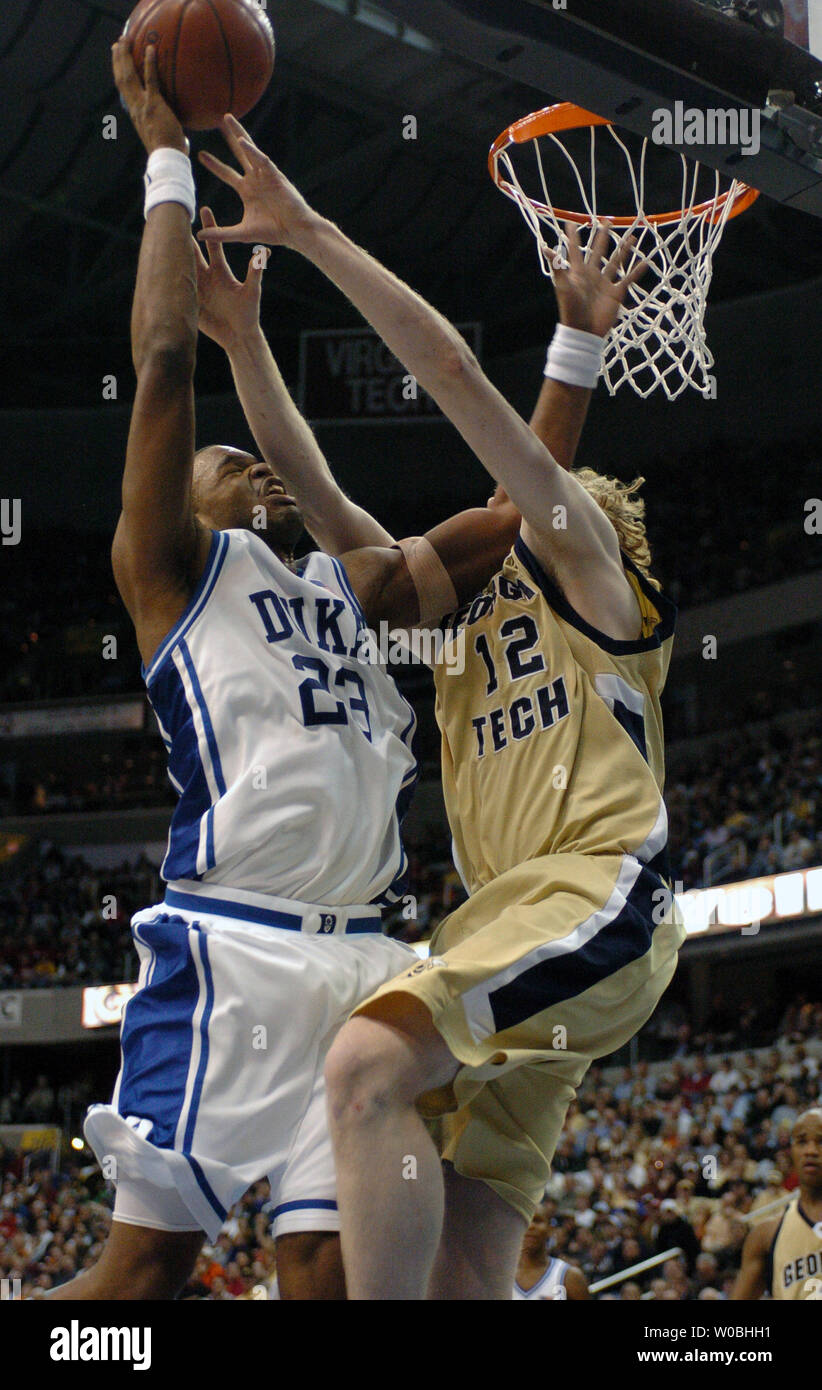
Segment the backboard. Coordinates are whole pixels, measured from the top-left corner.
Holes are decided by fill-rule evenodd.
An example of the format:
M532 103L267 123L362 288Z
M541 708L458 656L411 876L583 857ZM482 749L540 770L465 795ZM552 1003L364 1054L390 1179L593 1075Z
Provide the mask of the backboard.
M780 202L822 218L822 56L822 4L822 0L618 0L380 0L384 8L453 52L529 86L553 101L570 100L640 135L653 136L661 110L671 111L673 131L683 129L675 120L677 110L737 112L738 120L726 122L727 134L756 125L757 141L717 140L715 123L709 143L669 144L715 169L740 178Z

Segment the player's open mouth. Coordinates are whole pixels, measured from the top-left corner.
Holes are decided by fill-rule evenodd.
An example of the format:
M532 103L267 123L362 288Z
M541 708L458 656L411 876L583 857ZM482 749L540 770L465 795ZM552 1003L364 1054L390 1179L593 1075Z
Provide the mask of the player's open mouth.
M260 497L267 502L273 500L287 504L296 505L295 499L286 493L281 483L277 482L269 481L262 486L259 493Z

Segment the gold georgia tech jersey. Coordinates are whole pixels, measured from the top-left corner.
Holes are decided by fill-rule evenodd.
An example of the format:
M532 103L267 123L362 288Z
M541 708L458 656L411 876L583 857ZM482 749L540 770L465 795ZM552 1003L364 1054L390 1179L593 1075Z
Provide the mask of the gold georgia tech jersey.
M525 860L557 852L632 854L667 878L667 816L662 796L664 761L660 697L669 664L677 609L623 556L626 574L638 598L643 630L637 641L615 641L596 631L575 612L519 536L501 571L482 594L448 621L449 637L435 670L438 721L443 735L443 782L457 865L471 893Z
M777 1300L822 1300L822 1223L813 1224L803 1211L797 1198L790 1203L781 1220L773 1241L770 1254L771 1270L769 1282L773 1298Z

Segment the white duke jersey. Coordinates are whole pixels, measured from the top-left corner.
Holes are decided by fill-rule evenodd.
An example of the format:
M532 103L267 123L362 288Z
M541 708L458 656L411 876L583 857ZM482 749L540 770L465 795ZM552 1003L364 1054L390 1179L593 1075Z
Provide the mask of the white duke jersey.
M179 796L161 874L170 883L202 882L282 898L327 905L388 904L400 897L407 866L399 826L412 794L418 769L411 748L416 720L385 668L357 659L367 624L340 562L315 552L293 572L251 531L214 532L206 568L188 607L143 673L169 758L169 776Z
M513 1293L513 1300L554 1301L562 1300L567 1297L565 1286L565 1281L569 1266L565 1261L551 1257L545 1272L541 1278L529 1290L524 1290L515 1282Z

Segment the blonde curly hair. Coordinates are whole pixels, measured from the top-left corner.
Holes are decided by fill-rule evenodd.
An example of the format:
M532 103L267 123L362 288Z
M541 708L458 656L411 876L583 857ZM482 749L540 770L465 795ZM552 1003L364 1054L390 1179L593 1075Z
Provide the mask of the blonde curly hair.
M621 549L651 584L659 590L661 584L650 575L651 553L645 526L645 500L638 494L645 481L644 477L637 477L630 483L623 483L612 477L600 474L590 468L573 469L573 474L606 515L616 531Z

